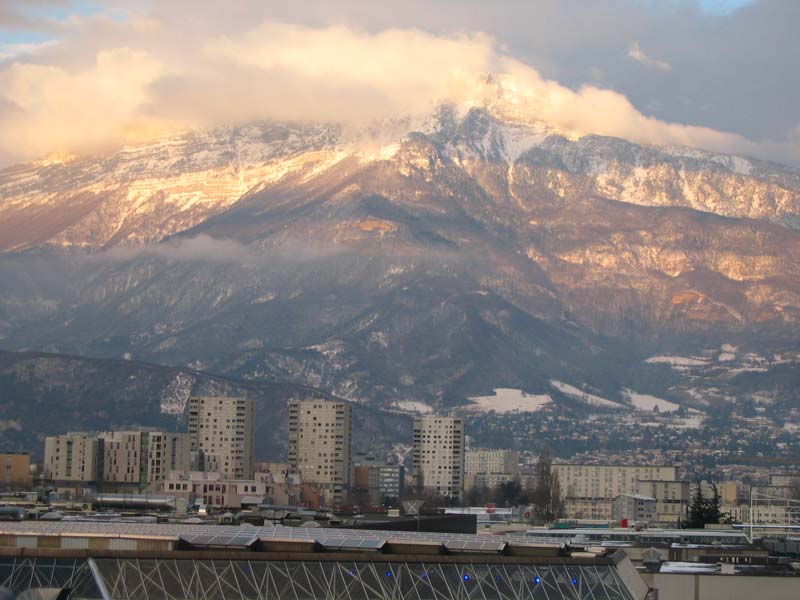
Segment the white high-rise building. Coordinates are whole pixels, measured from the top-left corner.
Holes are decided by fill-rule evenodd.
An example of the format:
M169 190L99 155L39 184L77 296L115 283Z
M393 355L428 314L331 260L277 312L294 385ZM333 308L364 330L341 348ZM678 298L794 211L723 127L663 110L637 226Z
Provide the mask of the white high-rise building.
M465 445L464 424L461 418L445 416L422 416L414 418L413 447L413 464L416 483L429 493L460 499L463 495L465 456L464 449Z
M303 483L316 485L326 503L336 503L341 502L345 493L349 490L352 479L351 440L351 425L352 413L350 404L342 402L319 400L290 401L289 408L289 448L288 455L290 472L300 475Z
M254 400L240 397L192 397L189 401L189 432L191 440L191 450L200 454L203 470L209 472L218 472L230 479L241 480L253 478L254 469L254 448L255 404Z

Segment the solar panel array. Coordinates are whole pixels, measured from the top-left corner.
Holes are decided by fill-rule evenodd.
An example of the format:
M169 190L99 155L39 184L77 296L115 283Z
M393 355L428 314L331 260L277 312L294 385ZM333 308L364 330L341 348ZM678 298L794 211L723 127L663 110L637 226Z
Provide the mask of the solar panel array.
M449 540L444 543L446 549L449 551L487 552L494 553L502 552L508 544L504 541L460 540Z
M394 541L444 544L454 551L500 552L507 543L518 545L532 545L541 544L540 540L527 538L522 535L488 535L347 529L290 527L278 525L261 527L205 524L168 524L96 522L23 521L23 522L0 522L0 534L6 533L14 535L80 535L132 538L182 539L188 543L223 546L225 540L229 538L231 547L246 544L250 539L277 540L307 540L314 541L327 548L378 549L385 543Z
M180 535L179 539L184 542L196 546L212 547L235 548L247 548L253 545L260 538L252 532L252 528L245 528L245 531L232 532L228 531L220 533L195 533Z

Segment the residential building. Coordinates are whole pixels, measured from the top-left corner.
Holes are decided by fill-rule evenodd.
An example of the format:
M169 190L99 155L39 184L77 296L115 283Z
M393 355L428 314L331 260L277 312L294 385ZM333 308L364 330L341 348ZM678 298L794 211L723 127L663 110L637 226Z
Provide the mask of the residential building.
M252 479L254 471L255 400L239 397L191 397L189 401L189 433L191 441L191 450L199 454L202 470L210 472L218 472L233 480Z
M351 457L351 444L352 411L349 403L324 400L296 400L289 403L289 441L288 456L290 473L297 474L301 477L303 485L316 486L319 490L321 501L330 504L342 503L345 494L349 491L353 477Z
M465 465L464 486L466 490L477 485L485 485L490 488L495 487L500 483L514 479L519 475L519 452L503 449L474 448L466 451L465 456ZM493 485L487 485L488 481L497 482ZM477 481L479 476L483 476L480 484Z
M103 464L103 441L95 434L71 432L64 435L46 437L45 443L45 454L43 470L45 478L55 482L76 483L93 483L101 479L104 471Z
M383 464L379 462L357 464L354 469L354 478L353 489L368 492L369 502L374 505L381 505L388 501L399 499L405 492L405 468L401 465Z
M189 435L181 433L172 433L148 429L95 433L72 433L62 436L53 436L46 439L44 471L45 477L60 482L77 482L102 488L106 491L140 491L153 482L163 480L171 470L186 470L192 467Z
M690 498L690 482L674 480L640 480L637 485L637 493L646 496L656 498L656 520L660 523L677 526L687 515Z
M426 492L458 499L462 499L464 488L464 468L465 464L464 441L464 423L461 418L446 416L420 416L414 418L413 447L412 451L415 483Z
M529 487L526 488L521 477L517 474L509 473L480 473L478 474L465 476L465 481L470 482L472 485L465 485L465 489L469 489L473 487L492 489L496 488L502 484L515 480L519 480L520 484L523 489L533 489Z
M612 502L612 517L614 521L620 522L624 520L631 524L638 523L649 523L656 520L656 502L655 498L636 494L623 494L616 497Z
M9 488L26 488L31 486L30 465L30 456L26 453L2 453L0 456L0 487Z
M182 433L173 433L150 429L107 432L100 433L99 437L103 442L104 455L102 484L105 491L120 490L140 490L155 482L162 481L172 470L188 470L192 465L189 435Z
M553 464L553 471L558 475L564 503L564 516L570 518L595 519L612 519L612 502L615 497L624 494L636 494L638 482L644 480L677 480L677 468L669 465L595 465L573 464Z

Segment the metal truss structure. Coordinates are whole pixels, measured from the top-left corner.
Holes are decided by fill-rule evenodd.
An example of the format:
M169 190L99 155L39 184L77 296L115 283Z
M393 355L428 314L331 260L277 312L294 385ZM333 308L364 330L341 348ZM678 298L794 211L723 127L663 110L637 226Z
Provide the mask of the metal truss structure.
M0 584L16 594L38 588L70 588L70 600L190 600L521 600L525 599L564 600L632 600L632 596L619 576L614 565L564 564L481 563L305 560L301 561L114 558L76 559L28 558L0 558Z

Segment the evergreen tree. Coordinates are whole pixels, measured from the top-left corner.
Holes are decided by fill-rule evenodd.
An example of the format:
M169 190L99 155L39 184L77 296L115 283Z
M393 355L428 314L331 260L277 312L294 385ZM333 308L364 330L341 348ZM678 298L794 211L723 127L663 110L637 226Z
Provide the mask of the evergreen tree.
M702 485L699 481L688 512L687 518L682 525L686 528L701 529L710 524L710 525L730 523L731 519L729 515L721 511L721 501L716 484L712 482L712 495L709 499L704 497L702 491Z
M706 502L703 496L702 487L699 482L698 482L695 492L692 497L692 501L689 507L687 517L683 524L684 528L694 529L703 528L705 524L705 508Z

